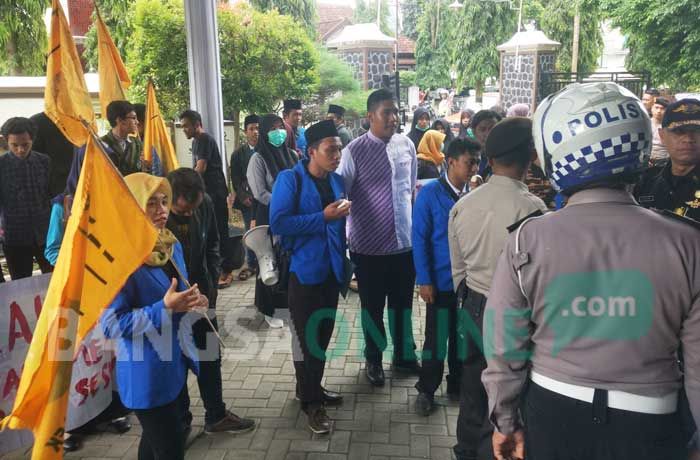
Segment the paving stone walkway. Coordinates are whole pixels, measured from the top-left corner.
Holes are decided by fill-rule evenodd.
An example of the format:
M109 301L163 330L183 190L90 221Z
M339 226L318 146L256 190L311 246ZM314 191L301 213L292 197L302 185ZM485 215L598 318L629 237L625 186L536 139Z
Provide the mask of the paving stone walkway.
M194 421L194 433L186 454L186 459L227 460L318 460L451 459L459 404L450 402L438 391L436 398L439 407L430 417L422 417L414 413L416 377L392 375L389 364L390 352L385 353L386 386L379 388L371 386L364 375L364 360L361 355L362 343L358 296L353 292L339 303L339 315L343 325L337 323L331 345L338 355L326 364L324 385L329 389L342 392L344 398L343 405L327 410L334 422L334 431L328 435L313 435L306 427L306 419L295 396L295 381L289 329L270 329L253 306L254 282L236 282L230 288L220 291L217 313L223 339L226 345L222 364L223 396L229 408L239 415L254 418L259 423L255 431L239 435L223 434L194 436L201 432L204 411L195 380L191 375L189 385ZM112 458L136 459L140 430L136 417L132 416L133 429L125 435L104 434L87 437L81 451L66 455L66 458L87 460ZM414 301L413 328L419 351L422 347L425 312L425 304L416 297ZM10 459L27 458L25 454L16 453L3 457Z

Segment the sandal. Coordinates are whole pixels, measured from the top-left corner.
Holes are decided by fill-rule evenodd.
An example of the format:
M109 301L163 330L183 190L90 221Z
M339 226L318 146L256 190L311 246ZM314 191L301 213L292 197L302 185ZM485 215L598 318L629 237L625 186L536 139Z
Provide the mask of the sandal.
M222 274L219 279L218 283L218 287L219 289L223 289L229 287L232 283L234 278L232 273L227 273L229 274Z
M255 274L256 273L252 270L248 268L244 268L239 272L238 276L238 280L243 281L245 281Z

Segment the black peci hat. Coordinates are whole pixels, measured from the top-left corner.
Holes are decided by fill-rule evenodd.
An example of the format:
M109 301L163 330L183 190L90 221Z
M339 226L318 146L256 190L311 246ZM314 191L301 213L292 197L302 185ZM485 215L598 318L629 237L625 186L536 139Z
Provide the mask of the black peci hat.
M302 105L300 100L294 99L283 100L284 111L287 112L291 110L300 110L302 109Z
M306 129L305 133L305 137L308 145L310 146L320 141L325 138L330 137L337 137L339 136L334 122L331 120L324 120L313 125Z
M347 110L343 107L338 105L330 104L327 113L331 114L331 113L336 115L342 118Z

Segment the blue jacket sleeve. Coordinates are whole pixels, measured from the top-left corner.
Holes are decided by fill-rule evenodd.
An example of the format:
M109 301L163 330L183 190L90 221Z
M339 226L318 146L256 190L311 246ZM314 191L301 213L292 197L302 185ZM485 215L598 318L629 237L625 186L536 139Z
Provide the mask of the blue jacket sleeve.
M171 313L166 309L163 299L159 300L153 304L136 308L133 301L136 287L132 278L130 278L114 300L104 311L100 320L103 331L107 338L130 338L152 332L160 334L162 329L172 327Z
M64 231L63 219L64 215L63 205L60 203L56 203L52 205L51 214L44 255L51 265L55 266L62 242Z
M325 223L322 211L310 214L294 214L299 212L294 209L298 200L296 196L301 192L301 183L296 184L296 179L295 172L290 169L279 174L273 187L272 197L270 203L270 224L273 235L290 236L308 235L324 233L325 229Z
M432 240L433 228L432 215L430 211L430 205L436 201L431 189L425 190L424 188L418 195L414 206L413 215L412 237L414 262L416 273L416 285L433 285L436 283L431 279L430 270L433 264L432 257Z

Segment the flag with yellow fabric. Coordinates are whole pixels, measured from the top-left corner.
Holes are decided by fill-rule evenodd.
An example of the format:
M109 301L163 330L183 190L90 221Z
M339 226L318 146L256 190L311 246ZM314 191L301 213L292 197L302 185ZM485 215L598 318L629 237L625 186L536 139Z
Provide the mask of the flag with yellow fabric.
M152 162L153 152L157 153L161 161L164 174L180 167L173 144L167 128L160 111L153 82L149 80L147 90L147 96L145 120L145 124L144 145L143 149L145 162Z
M96 325L103 310L116 296L129 277L144 261L154 248L158 233L137 203L118 171L98 146L94 136L89 136L86 151L70 217L58 258L25 362L12 412L2 422L2 428L32 430L34 434L33 460L50 460L62 458L63 439L73 359L85 335Z
M69 26L59 0L52 0L51 28L47 60L47 71L45 91L45 113L56 125L71 143L77 146L85 145L88 136L88 132L81 122L81 118L93 123L95 118L91 101L84 78L82 66L77 51Z
M96 22L97 30L98 54L98 69L100 89L99 95L102 117L106 119L107 113L107 107L110 102L117 100L126 100L125 91L131 84L131 80L118 50L113 41L106 25L99 14L97 10L97 16Z

